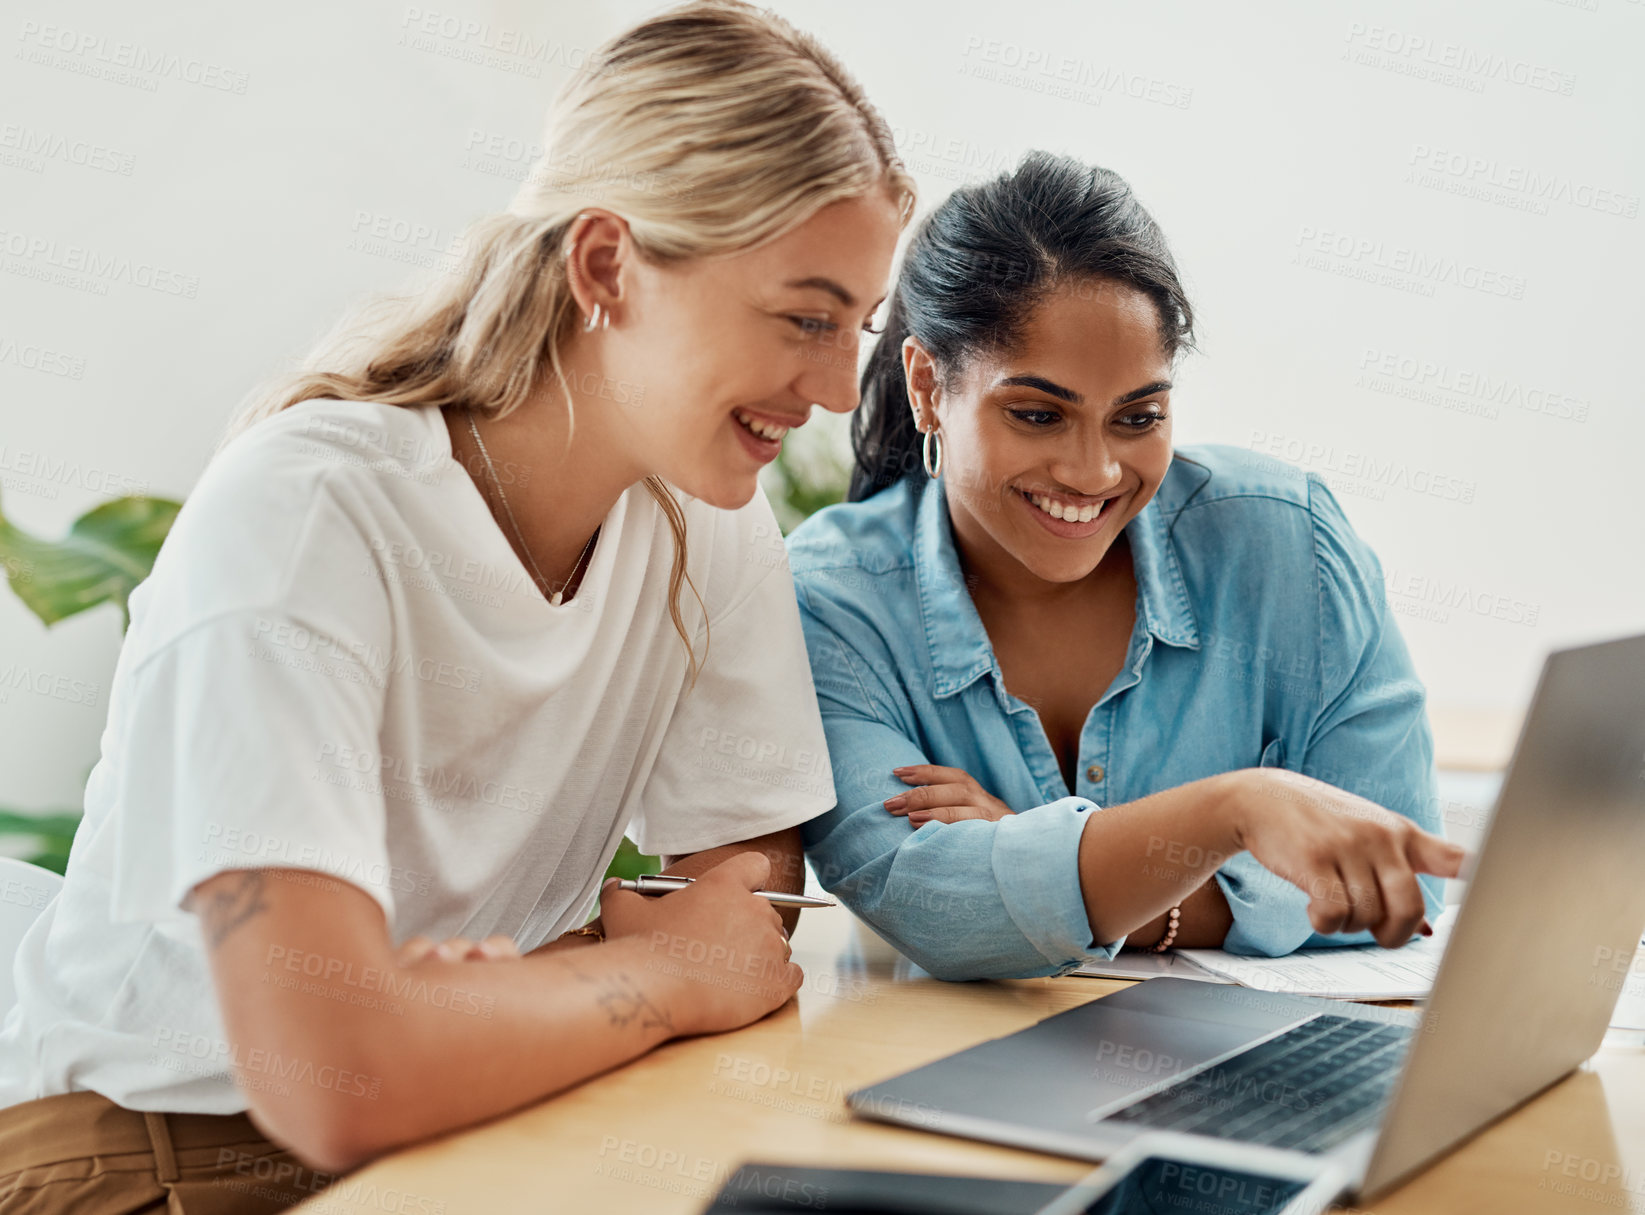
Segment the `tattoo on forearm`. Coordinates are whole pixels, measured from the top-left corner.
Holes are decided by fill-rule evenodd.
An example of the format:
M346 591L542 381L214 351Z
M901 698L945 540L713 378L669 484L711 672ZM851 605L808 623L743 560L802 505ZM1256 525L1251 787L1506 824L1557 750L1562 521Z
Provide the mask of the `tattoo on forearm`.
M199 913L205 938L210 948L215 949L238 927L269 908L263 897L265 877L261 871L252 870L230 875L221 888L213 890Z
M636 1023L641 1029L661 1028L672 1034L675 1028L668 1015L651 1001L628 975L616 974L595 977L573 967L572 972L580 980L594 987L596 1003L606 1015L611 1028L625 1028Z

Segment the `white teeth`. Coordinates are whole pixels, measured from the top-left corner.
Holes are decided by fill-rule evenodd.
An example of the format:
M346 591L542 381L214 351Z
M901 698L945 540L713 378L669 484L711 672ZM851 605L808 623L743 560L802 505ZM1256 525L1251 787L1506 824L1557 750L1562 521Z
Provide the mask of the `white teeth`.
M745 428L759 437L769 440L781 440L791 428L769 423L740 411L735 411L734 416Z
M1067 505L1043 495L1029 494L1029 498L1033 505L1055 518L1066 521L1089 522L1097 517L1101 513L1104 503L1089 504L1079 507Z

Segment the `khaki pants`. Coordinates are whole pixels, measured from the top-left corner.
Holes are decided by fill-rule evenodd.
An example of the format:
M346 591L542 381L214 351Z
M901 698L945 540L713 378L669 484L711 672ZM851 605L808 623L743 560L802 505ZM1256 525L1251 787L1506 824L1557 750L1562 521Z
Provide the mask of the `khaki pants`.
M326 1188L333 1176L311 1170L263 1136L246 1115L159 1114L130 1111L93 1092L81 1090L0 1109L0 1215L126 1215L142 1211L178 1215L234 1215L280 1211Z

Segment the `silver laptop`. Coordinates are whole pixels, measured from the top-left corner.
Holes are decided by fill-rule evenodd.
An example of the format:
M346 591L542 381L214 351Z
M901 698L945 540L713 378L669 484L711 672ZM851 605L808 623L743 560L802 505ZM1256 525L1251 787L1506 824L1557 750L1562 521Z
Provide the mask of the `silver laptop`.
M1140 1134L1159 1129L1275 1148L1343 1168L1356 1198L1377 1195L1570 1073L1600 1046L1645 921L1645 635L1553 653L1544 667L1435 981L1424 1012L1291 996L1172 978L1150 980L854 1093L848 1103L862 1117L1099 1161Z

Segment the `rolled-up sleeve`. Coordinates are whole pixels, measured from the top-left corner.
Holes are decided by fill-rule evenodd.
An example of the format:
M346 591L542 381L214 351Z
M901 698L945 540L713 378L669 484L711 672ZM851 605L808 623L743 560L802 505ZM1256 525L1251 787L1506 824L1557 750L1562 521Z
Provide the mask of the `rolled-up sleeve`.
M1356 534L1324 482L1310 476L1310 509L1313 517L1315 580L1318 595L1320 695L1306 735L1285 759L1285 766L1370 800L1410 819L1429 832L1440 833L1432 734L1426 713L1426 697L1401 634L1387 606L1381 565L1370 547ZM1307 919L1305 893L1260 866L1249 854L1242 854L1217 874L1235 920L1223 947L1234 953L1280 956L1299 948L1365 944L1374 940L1369 932L1318 934ZM1431 922L1444 909L1443 878L1418 875Z
M892 768L930 762L881 679L827 627L806 611L802 593L802 613L838 800L833 810L803 825L807 855L821 882L900 951L935 976L950 980L1037 977L1064 973L1091 958L1111 958L1124 940L1101 946L1093 942L1081 892L1078 864L1079 838L1095 805L1084 798L1068 797L994 822L929 823L917 829L884 809L882 801L908 788L892 774Z

